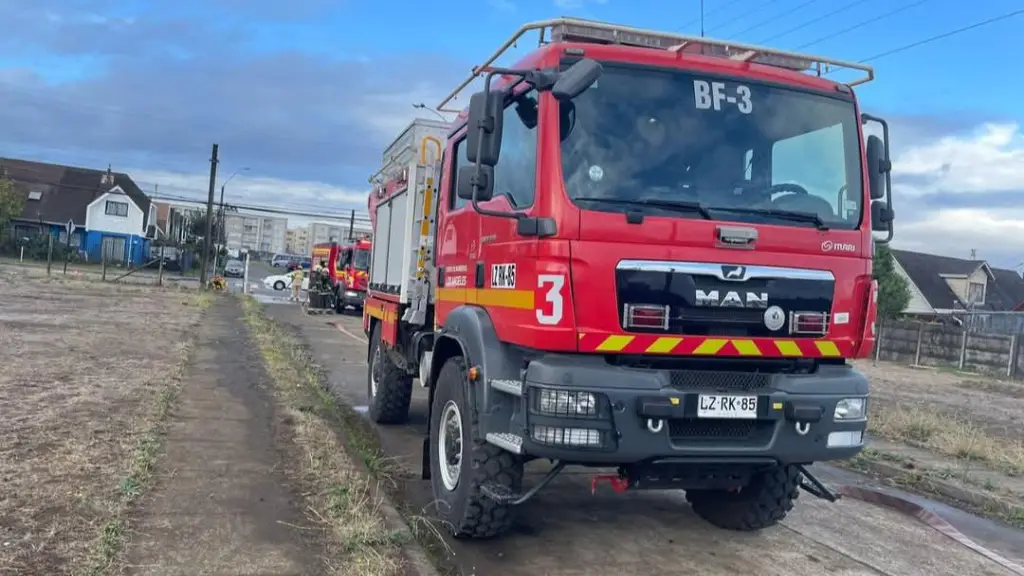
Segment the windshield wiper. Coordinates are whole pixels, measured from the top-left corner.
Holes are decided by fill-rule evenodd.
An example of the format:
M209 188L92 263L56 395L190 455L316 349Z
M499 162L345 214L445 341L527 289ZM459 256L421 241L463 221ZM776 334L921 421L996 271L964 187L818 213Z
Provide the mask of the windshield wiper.
M809 212L803 212L774 209L763 209L732 207L721 207L715 206L714 210L728 211L749 214L762 214L795 221L810 223L814 224L818 230L828 230L829 228L823 219L817 214Z
M631 200L595 197L577 197L573 200L582 201L600 202L611 204L658 208L678 212L697 212L702 218L710 220L713 219L708 210L704 205L698 202L688 201L678 201L651 199Z

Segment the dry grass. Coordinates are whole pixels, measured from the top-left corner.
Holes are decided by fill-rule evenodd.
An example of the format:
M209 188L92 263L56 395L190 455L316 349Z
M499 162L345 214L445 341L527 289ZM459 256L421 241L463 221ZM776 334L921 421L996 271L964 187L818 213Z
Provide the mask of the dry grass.
M960 460L981 462L1013 476L1024 474L1024 442L990 435L985 429L964 418L928 409L898 405L884 407L875 404L869 420L869 432L883 438L925 448Z
M330 537L328 557L332 563L329 567L334 573L373 576L391 576L404 573L406 563L402 549L407 534L390 526L382 508L383 494L376 482L387 482L389 463L377 450L356 448L355 455L362 463L353 460L347 449L351 448L321 414L322 402L319 375L312 370L299 343L264 315L259 304L246 297L244 304L246 319L268 371L277 386L277 393L298 457L292 459L294 469L287 472L306 490L307 515L311 521L325 527Z
M0 274L0 404L3 408L0 429L0 573L19 574L97 573L118 553L121 537L120 518L128 502L142 490L159 448L158 428L172 398L173 385L180 376L190 328L197 322L206 299L176 291L78 281L64 278L29 279Z

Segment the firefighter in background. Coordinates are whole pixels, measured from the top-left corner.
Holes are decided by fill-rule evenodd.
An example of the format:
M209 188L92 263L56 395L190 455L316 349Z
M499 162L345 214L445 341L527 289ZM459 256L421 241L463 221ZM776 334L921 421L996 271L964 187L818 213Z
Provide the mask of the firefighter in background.
M329 300L332 290L330 276L326 259L320 259L316 266L313 268L309 285L311 307L314 303L313 294L316 293L315 307L322 308L332 308L333 304Z
M303 277L304 276L302 267L298 266L292 272L288 273L291 278L291 289L292 293L291 300L298 302L300 299Z

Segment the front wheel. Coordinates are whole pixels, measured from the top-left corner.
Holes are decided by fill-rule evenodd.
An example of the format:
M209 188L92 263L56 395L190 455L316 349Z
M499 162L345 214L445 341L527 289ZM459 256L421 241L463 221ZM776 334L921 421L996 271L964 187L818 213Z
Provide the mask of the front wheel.
M470 401L466 395L468 388L464 358L454 356L445 363L437 379L431 412L429 447L432 488L438 516L454 537L480 539L498 536L508 530L514 520L511 507L494 501L482 492L481 487L486 485L516 493L522 488L523 460L517 456L480 439L473 433Z
M747 486L736 491L720 490L695 490L686 492L686 499L690 502L695 513L710 523L720 528L738 531L755 531L772 526L783 520L791 509L798 496L799 489L800 471L794 466L778 466L754 474Z
M279 280L280 281L276 281L273 285L274 290L279 291L280 291L284 290L286 286L284 282Z
M391 361L384 349L381 332L381 325L378 321L373 330L370 343L370 360L368 368L368 381L369 413L372 421L381 424L396 424L406 422L408 416L414 378Z

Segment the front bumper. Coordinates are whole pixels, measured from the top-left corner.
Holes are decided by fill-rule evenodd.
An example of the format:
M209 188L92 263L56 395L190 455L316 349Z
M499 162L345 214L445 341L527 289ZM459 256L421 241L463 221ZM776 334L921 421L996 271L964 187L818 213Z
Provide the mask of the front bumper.
M512 429L522 437L522 454L586 464L623 464L662 459L705 461L724 463L754 462L792 464L853 458L863 448L869 388L867 378L846 365L821 365L813 374L776 374L736 371L654 370L612 366L599 356L551 355L529 363L520 402L514 412ZM757 396L756 417L745 419L698 417L698 404L702 395ZM539 397L543 389L573 393L589 392L596 398L596 415L585 416L540 409ZM836 407L842 399L863 398L863 413L850 419L837 418ZM580 446L586 442L594 443L595 429L600 445ZM573 433L551 431L573 429Z

